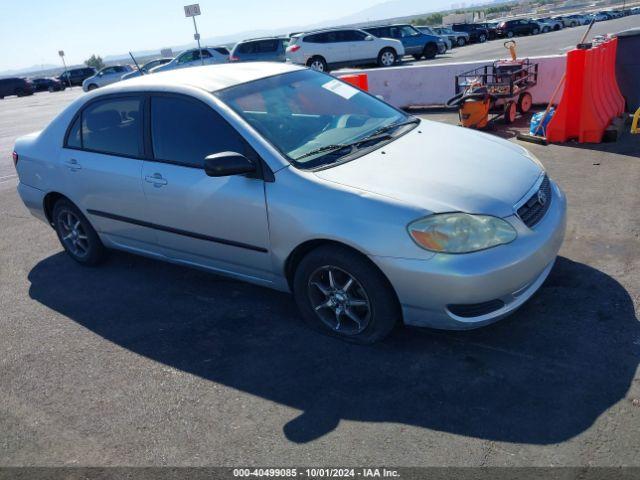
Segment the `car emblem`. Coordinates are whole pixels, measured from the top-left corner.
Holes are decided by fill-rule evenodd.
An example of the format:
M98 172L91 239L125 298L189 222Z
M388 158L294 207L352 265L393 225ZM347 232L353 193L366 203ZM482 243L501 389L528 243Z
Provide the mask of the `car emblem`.
M538 199L538 201L542 207L543 206L547 203L547 197L546 193L542 190L539 190L537 195Z

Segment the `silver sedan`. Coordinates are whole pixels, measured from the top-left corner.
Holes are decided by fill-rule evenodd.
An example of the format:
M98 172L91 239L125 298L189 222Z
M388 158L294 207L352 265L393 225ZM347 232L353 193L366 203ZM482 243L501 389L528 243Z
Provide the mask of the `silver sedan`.
M290 65L254 63L198 67L136 78L95 91L75 101L42 131L17 140L14 154L21 198L33 214L52 226L71 259L90 266L103 260L108 249L119 249L166 261L200 268L294 294L303 319L318 330L361 344L383 339L397 323L446 329L467 329L489 324L513 312L535 293L552 269L565 232L566 197L532 154L515 144L482 133L415 118L329 75Z

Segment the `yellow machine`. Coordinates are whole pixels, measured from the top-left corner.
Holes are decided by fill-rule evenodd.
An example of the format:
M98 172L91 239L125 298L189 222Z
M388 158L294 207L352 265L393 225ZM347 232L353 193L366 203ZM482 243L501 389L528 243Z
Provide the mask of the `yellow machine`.
M464 127L482 129L487 126L489 119L489 112L491 107L492 101L485 87L483 92L483 87L480 87L466 95L459 106L459 112L460 124Z
M640 134L639 122L640 120L640 108L634 113L631 129L631 133L634 134Z

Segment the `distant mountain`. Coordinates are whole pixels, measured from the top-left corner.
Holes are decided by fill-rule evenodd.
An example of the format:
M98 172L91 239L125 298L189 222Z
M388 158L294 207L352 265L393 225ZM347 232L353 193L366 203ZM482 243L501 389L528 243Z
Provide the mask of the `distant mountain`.
M21 69L0 71L0 77L19 76L27 75L34 72L40 72L40 71L56 69L61 67L60 65L46 64L42 64L40 65L33 65L33 66Z

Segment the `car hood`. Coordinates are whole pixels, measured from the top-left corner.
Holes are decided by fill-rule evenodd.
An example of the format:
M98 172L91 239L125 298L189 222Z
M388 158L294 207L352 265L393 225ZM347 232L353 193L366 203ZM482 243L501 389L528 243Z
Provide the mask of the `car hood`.
M514 206L532 187L543 172L542 166L530 157L525 149L513 143L476 131L423 120L420 125L405 135L371 153L337 166L317 171L316 175L322 179L391 198L436 213L457 211L486 214L504 217L514 214Z

